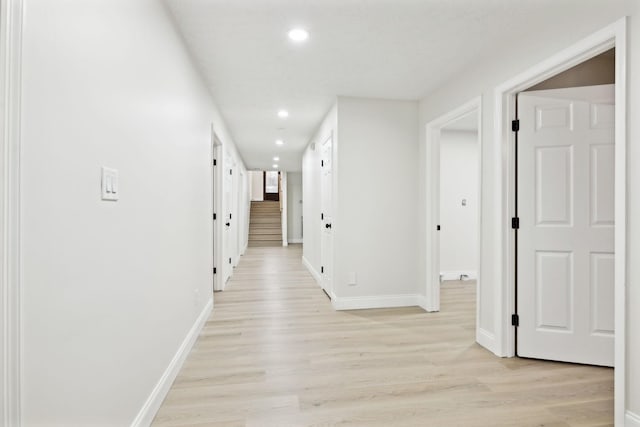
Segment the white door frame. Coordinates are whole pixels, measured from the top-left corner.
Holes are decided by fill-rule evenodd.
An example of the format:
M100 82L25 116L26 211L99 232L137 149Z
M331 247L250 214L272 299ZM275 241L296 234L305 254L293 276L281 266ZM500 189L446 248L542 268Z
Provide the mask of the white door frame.
M21 352L21 250L20 197L21 107L21 100L23 0L0 0L0 102L2 106L0 118L0 242L0 345L0 426L21 426L21 377L22 373Z
M329 296L332 302L334 309L336 300L334 267L335 265L335 247L334 242L335 236L335 232L337 197L336 198L337 179L336 175L337 169L337 155L336 138L334 138L334 132L332 129L328 135L320 140L320 159L322 162L323 156L323 146L327 141L331 140L331 182L329 183L331 190L331 211L332 231L330 249L330 263L328 263L330 267L329 272L330 285L327 289L324 273L320 272L320 279L319 283L321 287ZM321 231L319 236L320 238L320 255L321 271L323 266L327 263L324 256L326 250L324 236L325 228L323 228L324 220L320 220ZM322 167L320 170L320 211L324 213L323 199L322 195L326 189L322 186L325 186Z
M494 120L495 162L499 167L493 187L501 209L492 228L496 230L494 238L498 245L495 262L500 275L500 282L496 289L495 310L496 335L499 355L509 357L514 356L514 329L511 325L511 315L514 311L514 244L513 233L510 227L510 218L514 216L514 134L511 130L511 122L515 117L515 94L612 48L616 48L615 65L615 274L615 425L624 425L625 395L625 335L626 267L627 263L626 244L626 61L627 54L626 37L626 18L623 18L529 69L497 87L494 93Z
M223 238L223 231L224 217L222 201L223 195L222 184L223 178L222 173L223 169L222 164L222 145L212 126L212 158L215 162L215 166L212 167L212 214L215 213L217 219L213 221L213 264L212 268L216 268L216 274L213 275L213 291L221 291L224 289Z
M426 199L426 259L426 299L424 309L429 312L440 311L440 291L439 232L437 228L440 223L440 156L441 129L470 113L477 112L478 120L478 215L477 268L476 301L479 301L481 276L482 192L482 97L478 96L455 109L433 120L426 125ZM479 330L479 304L476 303L476 331L477 340L480 335Z
M0 101L2 105L0 119L0 225L0 311L0 388L0 426L21 426L21 349L21 255L20 192L21 100L23 0L0 0Z
M284 247L288 246L288 222L287 193L288 179L287 172L281 170L280 175L281 194L280 201L282 207L281 216L281 226L282 246Z

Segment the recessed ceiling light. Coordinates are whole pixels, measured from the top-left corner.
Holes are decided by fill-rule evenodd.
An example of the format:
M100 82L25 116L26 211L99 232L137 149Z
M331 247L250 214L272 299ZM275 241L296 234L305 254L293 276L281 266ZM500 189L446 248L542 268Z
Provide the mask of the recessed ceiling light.
M275 141L276 145L283 145L284 143L285 142L281 139L279 139Z
M278 116L278 117L283 118L287 118L289 115L288 111L284 110L281 110L277 112Z
M279 161L281 159L277 156L272 158L274 159L272 160L276 161Z
M274 169L277 169L278 167L278 165L276 164L274 164L272 165Z
M289 30L288 35L291 40L295 42L302 42L308 39L309 35L309 33L305 30L301 28L294 28L294 29Z

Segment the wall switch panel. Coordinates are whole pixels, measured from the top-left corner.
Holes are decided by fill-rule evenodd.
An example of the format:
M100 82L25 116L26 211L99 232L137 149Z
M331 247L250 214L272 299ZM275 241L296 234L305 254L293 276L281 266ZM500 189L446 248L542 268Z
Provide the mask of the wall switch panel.
M348 281L347 285L349 286L353 286L357 285L357 276L355 272L350 272L348 275Z
M109 168L105 167L102 167L102 175L101 188L102 200L109 201L117 201L119 198L118 170Z

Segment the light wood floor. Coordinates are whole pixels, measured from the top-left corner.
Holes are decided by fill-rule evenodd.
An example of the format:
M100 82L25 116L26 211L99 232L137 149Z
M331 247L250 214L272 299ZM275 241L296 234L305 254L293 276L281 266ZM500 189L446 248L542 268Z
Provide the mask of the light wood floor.
M153 426L441 426L547 426L613 426L613 369L519 359L500 359L474 343L474 312L475 296L473 282L445 282L442 288L441 313L429 313L413 308L336 312L301 263L301 248L249 248L236 270L226 292L216 294L214 311L155 419Z

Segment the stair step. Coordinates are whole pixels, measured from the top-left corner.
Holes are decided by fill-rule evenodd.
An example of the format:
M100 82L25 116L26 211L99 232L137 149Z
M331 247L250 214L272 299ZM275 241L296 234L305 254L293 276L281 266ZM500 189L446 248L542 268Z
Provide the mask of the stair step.
M282 242L281 240L279 241L250 241L248 244L249 247L275 247L282 246Z
M276 240L280 241L282 240L282 236L278 234L276 235L260 235L250 236L249 239L250 242L255 241L272 241Z
M249 246L271 246L273 247L282 245L281 223L281 218L280 203L273 201L253 201L251 204L249 234Z
M257 217L259 218L251 218L250 224L280 224L280 218L263 218Z
M281 233L281 227L272 227L258 228L250 227L249 230L249 235L268 234L276 234L280 235Z

